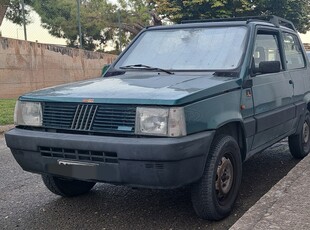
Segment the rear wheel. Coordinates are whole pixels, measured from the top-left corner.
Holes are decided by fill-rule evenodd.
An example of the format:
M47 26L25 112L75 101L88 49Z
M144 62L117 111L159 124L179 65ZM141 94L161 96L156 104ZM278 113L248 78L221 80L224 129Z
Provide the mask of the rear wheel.
M192 186L192 200L193 206L198 216L204 219L213 220L219 220L229 215L232 209L238 194L239 188L241 183L242 171L242 163L239 146L233 137L224 135L221 135L216 138L211 147L211 151L208 155L204 173L200 181Z
M92 189L95 184L94 182L89 182L77 180L71 180L59 177L57 177L50 175L42 175L42 178L45 185L50 191L57 195L59 195L65 197L71 197L80 195L84 194L88 192Z
M288 143L289 141L289 148L291 153L293 157L299 159L303 158L308 155L308 154L310 150L310 116L308 111L305 116L305 118L303 126L300 132L297 134L289 136Z

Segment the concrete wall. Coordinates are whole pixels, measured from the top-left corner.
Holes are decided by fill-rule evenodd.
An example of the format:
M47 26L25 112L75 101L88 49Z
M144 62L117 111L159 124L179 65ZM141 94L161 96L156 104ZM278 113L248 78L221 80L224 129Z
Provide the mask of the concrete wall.
M30 42L0 37L0 98L16 98L21 94L42 88L70 82L99 77L103 66L108 63L111 63L117 56L103 53L86 51L82 50Z

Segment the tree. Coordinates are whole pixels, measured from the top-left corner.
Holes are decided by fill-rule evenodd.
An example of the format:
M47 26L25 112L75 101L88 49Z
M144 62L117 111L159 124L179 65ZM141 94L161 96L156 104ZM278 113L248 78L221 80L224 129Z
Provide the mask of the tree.
M259 1L253 1L256 3L252 14L261 15L276 15L292 21L297 29L301 33L306 33L310 28L310 0L261 0Z
M106 45L108 41L114 41L115 49L119 51L136 35L145 27L151 25L159 25L167 21L179 23L183 20L221 18L257 15L277 15L292 21L295 25L298 31L303 33L310 29L310 0L190 0L118 0L118 4L113 4L107 0L81 0L81 8L82 40L84 49L94 50ZM41 17L42 21L42 26L48 29L49 33L54 36L67 39L68 45L72 47L78 47L77 8L77 0L25 0L25 3L32 7ZM4 6L8 7L6 17L15 23L20 24L22 23L20 0L1 0L0 7ZM1 18L1 7L0 9L0 20Z
M179 23L184 20L208 19L213 18L219 18L236 17L245 15L247 12L251 10L251 3L247 0L238 0L240 1L232 0L199 0L191 1L169 0L154 0L152 1L155 6L157 12L164 17L176 23Z
M0 25L1 25L6 12L8 7L8 3L9 1L7 0L2 2L1 1L0 8Z
M171 0L152 0L157 12L165 18L177 23L181 22L183 20L202 19L221 18L245 16L270 15L276 15L292 21L299 32L304 33L310 29L310 4L309 0L195 0L191 1Z
M78 47L78 35L77 12L77 4L76 0L56 0L52 1L48 0L34 0L32 6L35 11L39 14L41 18L41 22L42 26L48 30L50 34L56 37L63 38L67 39L67 42L70 47ZM85 15L83 10L81 10L81 18L83 26L83 35L82 39L84 48L92 51L95 47L94 40L98 36L100 29L95 25L97 25L95 21L91 27L84 27L83 20Z
M22 12L22 8L20 2L20 0L1 0L0 5L0 26L1 24L4 16L5 14L6 18L16 24L21 25L23 22ZM30 5L32 4L33 0L24 0L25 4ZM25 15L28 16L29 12L29 10L25 9ZM28 23L31 21L27 20L26 19L26 23Z
M145 27L151 25L161 25L161 19L151 10L151 6L147 0L118 0L118 6L111 4L105 2L100 0L91 0L86 4L84 26L88 27L96 22L98 28L106 28L102 31L105 31L106 38L111 39L115 38L116 49L121 50L120 43L124 44L128 44L132 39L135 36Z
M118 0L118 4L113 4L106 0L81 0L81 6L82 41L84 49L93 50L104 45L110 40L114 40L117 50L121 49L120 44L126 45L140 30L147 26L152 24L152 17L155 24L158 23L154 13L149 10L147 0ZM58 37L67 39L68 45L72 47L78 47L77 11L77 0L25 0L25 3L40 15L42 22L42 26L48 30L51 35ZM15 23L21 25L23 21L20 0L1 0L0 5L0 13L6 11L6 18ZM26 9L26 16L29 15L29 10Z
M147 0L118 0L118 4L113 4L106 0L81 0L81 10L82 40L84 49L93 50L107 44L107 42L113 40L117 50L121 50L120 44L126 44L138 33L146 26L153 24L159 24L155 14L149 10L149 6ZM68 45L72 47L78 47L77 11L77 0L56 0L52 1L48 0L28 0L28 2L41 17L43 27L47 29L51 35L58 37L67 39Z

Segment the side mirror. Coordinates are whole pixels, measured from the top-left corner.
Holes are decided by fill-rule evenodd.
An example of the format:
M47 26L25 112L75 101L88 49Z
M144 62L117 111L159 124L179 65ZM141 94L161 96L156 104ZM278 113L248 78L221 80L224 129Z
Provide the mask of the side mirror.
M109 68L110 66L110 64L105 64L107 65L104 65L102 69L101 76L103 77Z
M280 61L263 61L259 63L258 73L259 72L263 74L272 73L276 73L281 71L281 65Z

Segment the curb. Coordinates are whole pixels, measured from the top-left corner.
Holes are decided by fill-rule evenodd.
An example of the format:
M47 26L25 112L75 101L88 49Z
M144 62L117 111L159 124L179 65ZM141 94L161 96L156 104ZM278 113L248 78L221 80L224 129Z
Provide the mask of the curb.
M296 199L301 201L302 197L296 197L293 199L294 195L293 191L296 187L300 186L299 178L301 178L309 171L310 159L310 154L302 160L283 178L275 185L259 200L229 229L232 230L237 230L241 229L245 230L262 229L307 229L302 227L300 228L294 228L294 221L291 221L295 218L294 214L282 207L282 204L289 201L290 198L292 200ZM275 221L275 216L278 218L282 218L282 223L280 224ZM289 217L286 217L287 213L291 213ZM300 213L302 213L302 209L301 207ZM298 220L301 221L301 218Z
M3 125L5 126L0 126L0 135L1 135L5 132L10 130L11 129L15 127L14 125Z

